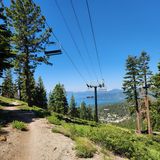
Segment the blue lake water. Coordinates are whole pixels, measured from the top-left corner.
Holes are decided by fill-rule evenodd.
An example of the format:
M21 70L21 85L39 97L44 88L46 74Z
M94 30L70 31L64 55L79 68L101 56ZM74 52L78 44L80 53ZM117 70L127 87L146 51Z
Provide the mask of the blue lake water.
M124 97L125 99L123 92L121 90L117 90L113 92L110 91L106 92L98 92L98 103L99 105L110 104L116 103L124 101ZM77 105L78 106L80 105L83 100L87 105L94 105L95 102L94 101L94 92L67 92L67 98L69 103L70 101L70 99L72 95L73 94L75 98ZM88 98L86 97L91 97L92 96L93 98Z

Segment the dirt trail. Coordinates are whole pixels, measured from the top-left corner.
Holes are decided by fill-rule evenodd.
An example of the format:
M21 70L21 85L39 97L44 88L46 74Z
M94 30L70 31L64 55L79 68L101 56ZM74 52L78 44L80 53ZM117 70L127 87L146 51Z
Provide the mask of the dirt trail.
M14 130L10 127L6 128L10 133L12 130L12 134L7 136L7 142L1 142L0 149L1 147L0 155L0 159L3 160L69 160L76 159L74 151L72 149L74 145L72 140L59 134L55 134L51 132L51 126L47 123L46 119L36 119L36 120L30 123L28 127L30 131L24 132L22 132Z
M17 129L12 129L11 125L8 125L10 126L4 128L6 133L7 133L7 141L3 142L0 142L0 160L86 160L88 159L83 159L77 158L75 153L74 146L74 142L70 138L66 137L63 135L55 133L52 133L51 128L52 130L53 125L49 124L45 118L38 119L34 118L33 113L29 113L19 111L16 107L7 107L6 110L15 113L13 114L19 117L17 118L21 120L25 120L28 124L28 128L29 130L25 132L19 131L15 130ZM102 154L95 154L94 158L89 158L89 160L102 160L104 159ZM120 160L122 158L114 156L116 157L111 159Z
M76 159L74 156L74 152L72 148L74 147L73 141L70 139L59 134L55 134L51 132L51 128L52 128L47 122L45 119L40 119L33 122L31 123L29 128L31 132L30 133L30 138L28 142L29 153L30 153L26 160L30 159L31 160L72 160Z
M74 141L60 134L54 133L53 134L51 130L53 126L53 125L49 124L45 118L37 119L33 119L31 113L30 117L26 112L22 112L20 111L15 107L6 107L5 110L14 113L14 117L17 116L19 120L24 120L29 122L28 124L28 128L29 130L25 132L19 131L15 130L17 129L12 129L11 125L8 125L10 126L4 128L7 133L7 141L5 142L0 142L0 160L76 160L80 159L75 156L74 145ZM102 156L98 155L96 155L91 159L96 160L100 160Z

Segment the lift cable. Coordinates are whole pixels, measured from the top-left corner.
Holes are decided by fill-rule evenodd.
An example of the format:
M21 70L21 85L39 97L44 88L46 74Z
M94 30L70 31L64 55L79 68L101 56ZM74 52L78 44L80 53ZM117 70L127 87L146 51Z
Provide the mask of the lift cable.
M52 35L54 36L56 40L59 44L61 47L61 48L64 52L68 58L75 69L80 76L84 82L86 85L87 83L87 82L84 77L81 73L77 66L75 64L71 57L65 49L61 44L58 38L53 32L52 30Z
M94 44L96 52L98 63L101 76L101 77L103 81L103 77L101 68L99 54L96 41L95 34L94 32L92 20L90 11L89 6L88 0L86 0L86 4L89 17L91 28L92 33L93 37Z
M56 40L58 43L60 47L66 55L69 60L73 66L74 68L77 72L85 84L87 84L87 82L85 78L80 71L74 62L69 54L63 46L56 35L53 33L52 27L49 27L51 26L47 23L46 19L45 22L48 28L51 29L51 32L53 36ZM36 3L32 0L31 0L34 4Z
M84 65L89 76L90 77L92 77L89 70L87 65L86 64L81 52L76 42L76 40L75 40L73 35L67 22L65 17L64 16L64 15L57 1L58 0L55 0L55 3L60 13L66 27L69 33L74 44L76 49L77 49L77 53L78 53L80 57L82 62Z
M94 67L92 57L89 52L86 41L85 42L84 34L83 34L79 19L74 6L73 1L74 0L70 0L72 9L76 20L77 25L81 35L84 46L89 59L92 67L93 65ZM92 72L93 70L93 75L95 75L97 81L98 81L98 77L95 71L93 69Z

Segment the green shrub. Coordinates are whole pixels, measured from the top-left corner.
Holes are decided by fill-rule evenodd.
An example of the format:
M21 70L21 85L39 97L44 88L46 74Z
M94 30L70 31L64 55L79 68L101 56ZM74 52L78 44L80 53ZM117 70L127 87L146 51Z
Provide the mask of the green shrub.
M155 141L153 141L151 137L147 136L139 136L135 134L134 135L131 131L110 125L102 125L98 127L85 126L81 125L65 124L66 125L62 125L69 130L72 135L72 137L74 136L87 137L91 140L107 149L112 151L117 154L130 158L134 158L136 160L143 159L141 160L146 160L150 159L155 160L159 160L160 158L160 151L159 153L160 148L160 144Z
M60 125L61 125L61 121L56 117L54 116L50 116L46 118L48 119L48 120L51 124Z
M22 131L26 131L27 129L27 127L25 123L20 121L15 120L15 121L12 122L12 127Z
M53 114L57 119L62 120L61 123L62 126L59 126L53 129L54 133L55 132L61 133L73 139L77 139L74 137L86 137L97 144L100 145L106 149L112 151L116 154L127 157L127 158L137 160L149 160L147 159L155 160L159 160L160 158L160 137L158 136L137 135L131 130L124 128L123 128L109 124L100 124L90 125L89 126L88 121L84 121L79 119L73 119L67 118L67 116L57 114ZM83 125L79 125L83 123ZM86 123L84 126L84 122Z
M68 130L61 126L57 126L53 128L52 131L52 132L57 133L63 134L64 136L72 138L72 136L69 130Z
M76 148L75 146L76 151L76 155L80 158L89 158L93 157L95 152L96 152L96 149L91 142L91 140L90 142L87 138L79 137L75 139L76 143Z
M56 117L60 120L62 120L67 123L70 123L82 125L97 126L98 126L98 123L97 123L93 121L83 120L84 119L70 117L62 114L57 114L59 113L52 112L52 114L51 115Z

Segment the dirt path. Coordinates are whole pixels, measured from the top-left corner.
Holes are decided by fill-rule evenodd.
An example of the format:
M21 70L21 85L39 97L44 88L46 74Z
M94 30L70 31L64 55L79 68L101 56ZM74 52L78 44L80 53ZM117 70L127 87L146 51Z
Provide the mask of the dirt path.
M80 159L75 156L74 146L74 142L70 139L60 134L54 133L53 134L51 130L53 126L50 123L49 125L47 121L44 117L43 119L33 119L28 125L28 129L30 129L26 132L17 131L16 129L12 129L12 127L10 126L6 127L5 130L8 133L6 142L0 142L0 160L75 160ZM91 159L95 160L99 160L102 159L100 155L94 155L96 156L95 157ZM17 108L11 107L8 109L12 111Z
M31 123L29 128L31 132L30 133L30 138L28 142L29 154L30 152L29 157L27 155L27 159L34 160L70 160L75 159L73 149L74 145L72 140L59 134L55 134L51 132L51 128L52 128L47 122L45 119L40 119L33 122Z
M16 107L7 107L6 110L14 113L14 117L18 117L19 120L26 120L24 121L28 123L28 128L29 130L25 132L19 131L15 130L17 129L12 129L11 125L8 125L10 126L4 128L5 132L5 135L7 135L7 141L1 142L0 143L0 160L85 160L77 158L75 152L74 147L74 143L71 139L60 134L54 133L53 134L51 130L53 126L53 125L49 124L47 120L45 118L37 119L33 118L33 113L28 113L19 111ZM95 156L94 157L89 159L90 160L102 160L104 159L102 154L95 154ZM121 158L116 158L115 156L114 160L121 160Z

